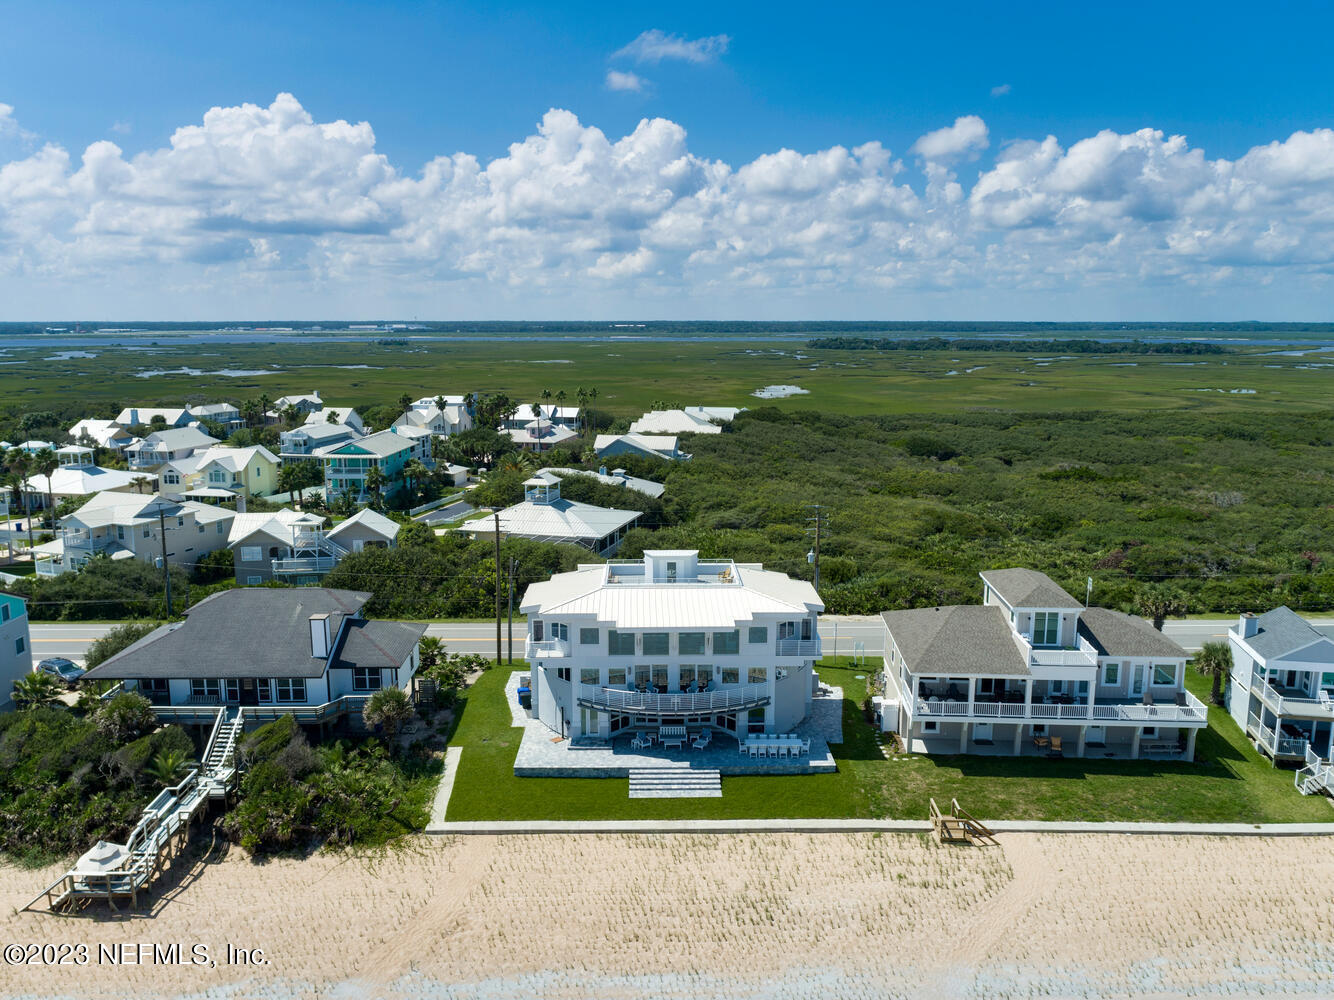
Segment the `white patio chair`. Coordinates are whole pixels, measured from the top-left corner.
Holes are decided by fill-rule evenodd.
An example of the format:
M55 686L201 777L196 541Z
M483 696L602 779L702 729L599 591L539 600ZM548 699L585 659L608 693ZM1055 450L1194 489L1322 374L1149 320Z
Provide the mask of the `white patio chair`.
M809 756L810 750L810 740L802 740L801 747L801 754L804 756Z

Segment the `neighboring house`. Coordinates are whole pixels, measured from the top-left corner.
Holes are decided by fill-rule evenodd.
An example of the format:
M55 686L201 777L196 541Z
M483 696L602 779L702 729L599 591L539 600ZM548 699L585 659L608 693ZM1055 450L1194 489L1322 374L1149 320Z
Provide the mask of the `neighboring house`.
M597 472L579 469L550 467L540 470L544 473L551 473L560 478L578 475L592 477L604 485L616 486L635 491L654 498L661 497L665 489L664 485L645 479L628 475L624 469L613 469L609 474L603 465Z
M332 424L349 426L357 436L367 434L367 428L361 416L351 407L326 406L320 409L312 411L307 414L304 423L307 426L315 424Z
M319 449L332 447L360 437L361 433L351 425L340 423L324 423L313 421L291 430L280 432L280 457L284 464L288 464L314 458Z
M134 436L114 421L108 420L84 419L69 428L67 433L74 443L79 444L86 437L99 447L122 451L137 440Z
M577 432L568 426L543 419L532 421L520 427L504 429L501 433L507 435L522 449L539 452L550 449L578 436Z
M212 723L218 706L242 706L243 722L257 725L290 712L302 724L322 724L346 718L354 726L360 726L363 706L375 691L391 686L410 691L419 663L418 644L426 625L392 621L367 621L361 612L370 594L321 588L239 588L213 594L187 610L185 622L164 625L88 672L87 679L117 681L149 698L161 720L200 724Z
M365 484L370 468L378 468L386 479L380 491L384 496L403 487L402 468L420 447L416 441L388 430L379 432L327 449L321 449L320 455L324 464L326 497L332 499L337 496L348 495L358 502L365 502L369 496Z
M411 447L409 458L418 460L429 468L434 467L434 461L431 456L432 448L433 433L425 428L406 426L392 426L389 431L411 442Z
M721 423L730 423L743 408L693 406L682 408L647 412L630 426L630 434L663 435L677 435L687 433L718 434L722 432Z
M395 427L403 426L422 427L439 436L450 436L469 429L473 426L472 420L461 400L456 403L446 402L443 409L439 408L434 400L419 400L393 423Z
M167 463L158 473L162 491L187 495L196 491L219 491L264 496L276 492L279 458L262 446L232 448L217 446L191 455L185 458Z
M1207 726L1207 707L1184 689L1185 651L1142 619L1103 608L1086 608L1044 574L1023 568L982 572L983 604L976 606L947 606L885 612L884 696L880 707L883 728L900 733L911 751L935 754L1048 754L1057 740L1061 753L1071 756L1130 757L1162 754L1193 759L1196 733Z
M194 420L216 423L230 431L244 427L245 423L238 408L230 403L215 403L191 406L187 408Z
M29 476L24 482L23 490L29 495L29 504L33 509L45 507L49 494L57 505L65 499L87 496L101 492L139 492L153 489L153 475L146 473L102 468L93 464L93 450L80 446L68 446L55 450L60 466L50 477L40 474Z
M140 425L149 426L155 417L160 417L165 421L167 428L183 428L197 419L187 408L170 408L126 407L116 417L115 422L123 428L128 428Z
M538 420L544 423L551 423L570 428L578 428L581 409L575 407L540 404L535 411L531 404L521 404L517 408L513 416L506 419L500 430L525 428L531 423Z
M31 454L36 454L44 450L54 450L57 446L52 442L33 439L22 442L15 446L21 451Z
M210 448L219 444L218 440L193 427L188 427L154 432L125 449L131 469L144 469L153 468L191 456L196 452Z
M12 696L14 682L32 671L33 663L28 618L25 599L16 595L0 592L0 711L12 710L15 706Z
M326 519L320 515L283 509L264 513L238 513L233 520L228 535L227 545L232 550L235 579L239 585L256 585L276 580L296 585L315 584L347 553L342 547L327 540L323 529Z
M677 438L673 436L645 435L636 434L612 435L596 435L594 449L599 458L608 458L619 455L633 455L671 460L687 460L692 456L679 451Z
M525 501L499 511L499 529L502 536L578 545L600 555L611 556L619 547L626 532L633 528L642 512L604 508L561 498L559 477L543 471L525 482ZM479 537L494 537L496 528L494 518L488 517L464 523L457 530Z
M437 478L443 481L447 481L455 487L462 487L468 485L469 471L467 467L445 462L438 462L434 471Z
M394 548L401 524L369 508L364 508L340 523L327 532L327 538L349 552L358 553L367 548Z
M1227 635L1233 658L1227 702L1229 713L1260 751L1275 761L1304 761L1308 747L1320 757L1330 757L1332 748L1331 733L1334 723L1334 642L1284 605L1260 615L1243 614Z
M649 550L640 561L585 565L527 588L520 605L529 623L524 655L531 665L533 714L555 733L573 740L586 736L607 740L643 727L656 732L658 725L689 725L740 737L750 733L788 733L809 714L815 681L814 664L822 654L817 620L824 607L811 584L757 566L725 560L700 560L697 551ZM698 692L714 697L680 697Z
M272 423L282 421L288 406L295 407L299 413L307 415L324 409L324 403L318 390L309 394L289 395L281 397L273 401L272 408L266 415L267 421Z
M177 501L167 497L105 491L90 498L79 510L62 518L59 536L54 541L33 547L37 575L52 576L79 569L94 556L159 563L164 552L162 528L166 527L166 554L168 563L191 568L203 554L226 547L234 511L193 501Z

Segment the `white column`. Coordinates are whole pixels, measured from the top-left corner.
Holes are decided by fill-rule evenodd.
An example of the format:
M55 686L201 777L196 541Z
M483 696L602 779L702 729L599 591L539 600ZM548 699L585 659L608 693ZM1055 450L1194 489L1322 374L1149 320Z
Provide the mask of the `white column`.
M1087 726L1082 725L1078 727L1079 733L1077 745L1077 756L1081 758L1085 756Z
M974 711L975 691L977 679L971 676L967 678L968 687L967 704L967 713L969 717L973 717Z
M968 748L968 743L971 726L971 723L964 721L961 726L959 749L961 753L965 753Z
M1022 722L1016 726L1013 744L1013 755L1017 756L1021 754L1022 739L1025 727Z
M1185 757L1189 761L1194 761L1195 747L1196 737L1199 730L1196 728L1191 728L1188 733Z
M1139 754L1140 743L1143 726L1135 726L1132 732L1131 759L1139 759Z

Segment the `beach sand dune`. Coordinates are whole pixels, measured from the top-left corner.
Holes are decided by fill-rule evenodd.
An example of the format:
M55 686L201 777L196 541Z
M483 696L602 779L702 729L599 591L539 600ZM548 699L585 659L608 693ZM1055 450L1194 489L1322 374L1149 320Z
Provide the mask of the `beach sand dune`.
M254 863L234 848L221 861L184 862L143 913L117 917L99 905L74 918L13 911L59 872L0 867L0 944L83 944L91 949L88 966L0 966L0 993L7 997L439 997L478 1000L509 998L733 997L773 1000L873 997L916 998L1334 996L1334 839L1171 838L1105 835L1005 835L999 848L945 848L922 836L865 835L421 837L383 856L328 855ZM98 950L137 946L145 965L112 965ZM264 951L263 964L227 964L227 946ZM182 964L154 964L152 946L182 945ZM213 966L188 964L195 944L206 945Z

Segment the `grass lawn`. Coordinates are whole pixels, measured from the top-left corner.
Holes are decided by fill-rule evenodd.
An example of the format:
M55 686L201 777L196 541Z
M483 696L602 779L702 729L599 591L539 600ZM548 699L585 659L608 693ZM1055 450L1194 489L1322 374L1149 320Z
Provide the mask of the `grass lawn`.
M1197 738L1197 764L1066 759L966 757L883 759L876 734L856 708L866 688L854 675L868 672L842 657L837 665L825 660L818 668L823 680L844 689L844 744L832 748L840 770L835 775L724 777L722 799L629 800L627 779L516 778L512 771L521 731L512 727L503 692L509 669L488 670L468 692L451 745L464 748L446 819L451 820L512 820L798 818L828 817L926 819L928 797L946 802L954 796L975 816L990 819L1282 822L1334 822L1334 810L1325 798L1300 796L1294 788L1290 771L1271 768L1253 749L1224 711L1211 708L1210 727ZM1190 673L1190 688L1203 699L1208 695L1208 679Z

